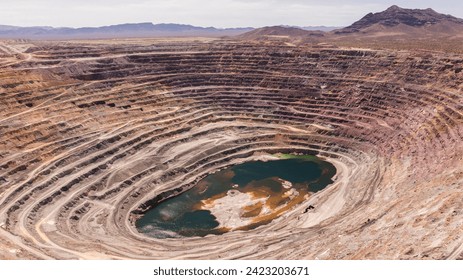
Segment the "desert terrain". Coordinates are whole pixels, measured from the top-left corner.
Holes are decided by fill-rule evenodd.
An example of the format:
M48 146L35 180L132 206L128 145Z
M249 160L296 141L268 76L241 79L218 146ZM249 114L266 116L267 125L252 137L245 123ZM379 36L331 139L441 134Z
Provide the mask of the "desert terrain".
M461 53L422 47L378 48L356 44L357 39L343 40L339 37L320 42L289 37L262 40L246 36L239 38L191 38L46 41L1 40L0 48L0 259L463 259L463 58ZM270 223L247 231L233 231L220 235L166 239L153 238L138 232L134 222L157 203L191 188L208 174L239 163L268 158L277 153L316 155L336 166L335 182Z

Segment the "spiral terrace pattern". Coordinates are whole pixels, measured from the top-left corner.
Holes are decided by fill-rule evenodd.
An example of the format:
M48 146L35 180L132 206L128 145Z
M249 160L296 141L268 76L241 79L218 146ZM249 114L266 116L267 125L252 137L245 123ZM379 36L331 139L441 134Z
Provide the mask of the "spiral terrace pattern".
M463 258L463 127L462 58L448 54L365 50L315 46L294 46L226 41L144 41L49 43L26 45L15 42L1 43L0 165L0 258L59 258L210 259L261 258L274 259ZM250 231L237 231L218 236L156 240L138 233L134 225L135 219L155 202L189 188L206 175L226 166L259 158L277 152L297 152L317 154L337 167L336 182L272 223ZM304 214L309 203L316 208Z

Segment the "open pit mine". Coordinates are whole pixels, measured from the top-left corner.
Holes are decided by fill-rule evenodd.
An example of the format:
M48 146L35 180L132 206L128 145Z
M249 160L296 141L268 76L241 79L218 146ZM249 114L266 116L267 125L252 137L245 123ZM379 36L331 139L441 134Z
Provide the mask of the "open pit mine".
M315 44L294 45L276 40L262 41L198 38L52 42L2 41L0 47L0 259L463 259L463 55L429 51L399 50L376 50ZM299 174L297 163L312 168L313 175ZM277 163L287 161L297 167L282 169Z

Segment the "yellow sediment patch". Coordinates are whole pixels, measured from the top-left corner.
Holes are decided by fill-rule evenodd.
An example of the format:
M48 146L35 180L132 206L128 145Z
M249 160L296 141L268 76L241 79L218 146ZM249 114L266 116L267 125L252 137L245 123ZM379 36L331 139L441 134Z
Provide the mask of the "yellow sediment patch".
M262 212L264 203L262 202L258 202L258 203L251 205L243 207L242 210L245 212L240 216L243 218L249 218L258 216L261 212Z

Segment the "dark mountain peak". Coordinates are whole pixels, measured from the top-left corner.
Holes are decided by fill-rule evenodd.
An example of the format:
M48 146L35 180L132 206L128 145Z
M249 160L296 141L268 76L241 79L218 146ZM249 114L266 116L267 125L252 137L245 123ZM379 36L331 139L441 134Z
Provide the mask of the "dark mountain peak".
M441 14L430 8L426 9L407 9L394 5L382 12L376 13L369 13L361 19L350 26L335 32L338 33L352 33L364 30L372 26L379 25L385 27L393 27L403 25L414 27L420 27L429 25L433 25L445 22L463 25L463 20L453 17L453 16Z
M386 10L384 11L389 12L403 10L403 9L396 5L393 5Z
M418 15L420 14L424 14L433 15L431 14L437 15L441 15L431 8L423 9L409 9L400 7L396 5L392 5L394 6L390 6L389 8L382 12L376 13L376 15L379 14L386 14L390 15L397 14L414 14Z

